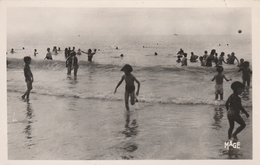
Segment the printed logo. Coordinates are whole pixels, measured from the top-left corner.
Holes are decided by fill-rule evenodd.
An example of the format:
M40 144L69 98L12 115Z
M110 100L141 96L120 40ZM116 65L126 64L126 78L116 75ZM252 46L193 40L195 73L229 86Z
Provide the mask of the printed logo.
M224 148L228 150L232 148L239 149L240 149L240 142L232 142L232 140L224 142Z

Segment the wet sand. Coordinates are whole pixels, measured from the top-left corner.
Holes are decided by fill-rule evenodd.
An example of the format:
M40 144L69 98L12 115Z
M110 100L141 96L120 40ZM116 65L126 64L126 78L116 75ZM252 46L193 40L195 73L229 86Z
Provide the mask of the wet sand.
M228 122L226 116L226 111L223 106L218 107L211 105L183 105L151 103L139 103L133 107L130 112L125 112L124 102L120 101L111 101L91 99L82 99L70 97L59 97L44 95L31 94L31 99L29 104L20 99L21 93L7 92L8 113L8 130L8 160L120 160L124 159L143 160L186 160L195 159L199 160L210 159L228 159L232 158L241 159L252 159L252 107L245 107L250 115L250 119L241 114L247 125L246 127L238 136L241 146L237 153L228 152L224 147L224 143L227 139Z

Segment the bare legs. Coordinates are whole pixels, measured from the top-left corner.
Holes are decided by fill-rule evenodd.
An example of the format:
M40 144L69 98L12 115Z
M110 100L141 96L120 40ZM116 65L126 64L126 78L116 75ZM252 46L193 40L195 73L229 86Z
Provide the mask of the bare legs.
M246 125L244 121L241 117L240 115L235 115L237 116L231 116L233 117L228 116L228 120L229 120L230 127L228 131L228 138L231 139L231 137L232 137L237 140L238 138L237 139L237 134L241 132L245 127ZM233 134L232 134L234 127L235 122L236 122L240 125Z
M129 96L130 98L131 105L134 105L136 101L135 96L134 90L132 93L130 93L126 91L125 92L125 106L128 112L129 110Z
M22 94L22 99L25 99L25 95L28 102L29 100L30 91L32 90L32 82L30 81L26 81L27 85L27 89L25 93L24 94L23 96Z

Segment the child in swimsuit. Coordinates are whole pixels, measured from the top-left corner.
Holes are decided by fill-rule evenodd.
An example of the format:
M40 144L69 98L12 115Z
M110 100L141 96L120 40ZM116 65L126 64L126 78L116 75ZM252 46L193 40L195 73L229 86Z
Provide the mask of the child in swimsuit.
M226 108L228 112L227 113L227 117L229 121L229 125L230 125L228 132L228 137L229 139L233 138L234 140L238 140L237 135L240 132L244 129L246 125L244 121L240 115L240 110L245 114L248 119L249 115L247 112L246 112L241 103L241 98L237 95L240 95L243 91L245 86L240 82L236 81L231 84L231 89L233 90L233 94L231 94L226 102ZM235 122L236 122L240 125L233 134L232 134L234 127Z
M243 83L246 87L247 92L248 91L250 86L251 78L252 71L251 70L249 67L249 63L250 62L247 61L243 62L242 67L239 68L238 72L242 71L242 77Z
M131 73L133 71L132 67L128 64L126 64L121 70L122 72L123 70L125 74L123 75L121 79L117 85L115 89L114 94L116 93L117 89L121 84L123 81L124 79L126 83L125 90L125 105L128 112L129 110L129 98L130 96L131 104L132 105L133 105L138 101L135 96L135 87L134 83L135 81L138 85L138 88L136 93L137 97L139 95L140 83Z
M22 99L25 99L25 96L28 103L29 99L30 91L31 91L33 87L32 88L32 84L34 80L33 75L32 73L29 65L31 64L31 58L29 56L25 56L27 57L24 57L25 66L24 67L24 71L25 81L27 85L27 89L25 93L24 94L23 96L22 94Z
M226 75L222 74L223 70L223 67L222 66L218 66L216 70L218 71L218 75L217 73L213 78L212 81L216 80L215 91L215 100L219 99L218 98L218 95L220 95L220 99L223 100L223 79L227 80L225 81L230 81L231 79L228 80L225 76Z

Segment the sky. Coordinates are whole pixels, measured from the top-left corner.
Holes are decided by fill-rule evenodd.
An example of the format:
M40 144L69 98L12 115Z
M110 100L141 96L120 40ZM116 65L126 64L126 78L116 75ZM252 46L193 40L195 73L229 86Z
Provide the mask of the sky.
M194 35L199 34L236 34L241 29L243 34L251 34L251 8L79 8L35 7L9 7L7 10L7 35L38 35L42 34L55 35L171 35L175 33L182 34L190 34Z

